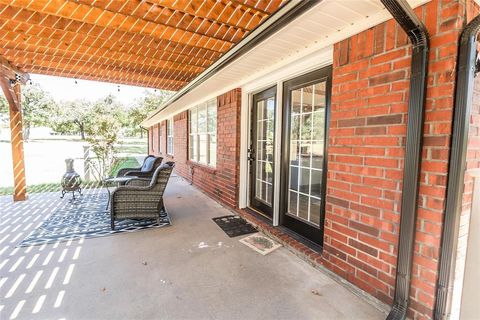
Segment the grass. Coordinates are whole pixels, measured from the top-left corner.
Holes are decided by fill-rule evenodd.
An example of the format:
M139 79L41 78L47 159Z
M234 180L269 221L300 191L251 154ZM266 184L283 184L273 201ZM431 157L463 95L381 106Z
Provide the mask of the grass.
M62 188L60 183L45 183L41 184L27 186L27 193L30 194L36 193L55 192L61 192ZM89 189L98 188L102 187L102 183L97 181L91 181L85 182L85 180L82 184L82 189ZM14 187L0 187L0 196L12 195L14 191Z
M60 182L56 183L46 183L34 185L27 186L27 194L50 192L59 192L62 190L61 183ZM120 169L124 168L141 167L135 157L125 157L123 158L118 158L114 166L111 171L111 176L115 176ZM87 189L98 188L102 187L102 183L98 181L82 181L82 189ZM0 196L11 195L13 194L14 188L12 187L0 187Z
M147 153L147 144L145 143L140 145L138 144L133 145L127 144L123 144L118 146L116 149L118 153L137 154L142 154L146 155Z
M119 170L123 169L124 168L137 168L141 166L141 164L137 161L135 157L123 157L121 158L117 158L117 160L112 169L110 172L110 176L116 176Z

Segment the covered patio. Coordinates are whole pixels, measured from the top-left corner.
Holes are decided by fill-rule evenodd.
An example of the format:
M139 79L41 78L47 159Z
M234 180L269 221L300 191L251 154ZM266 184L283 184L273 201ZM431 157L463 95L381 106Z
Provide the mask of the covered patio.
M166 190L166 203L172 222L172 226L91 239L85 239L39 246L17 247L15 246L57 208L65 204L56 193L32 194L27 202L13 202L9 196L0 197L0 252L2 257L0 287L1 296L0 315L2 319L255 319L383 319L386 315L352 287L337 281L326 271L314 268L285 248L281 248L266 256L262 256L239 242L237 238L229 238L210 218L233 214L178 176L173 176ZM88 192L106 192L103 188Z
M29 73L99 81L167 90L178 91L203 72L281 7L284 12L290 10L295 4L284 6L285 0L254 1L238 0L233 1L197 0L167 1L117 1L71 0L49 1L0 0L0 85L9 105L14 181L14 201L22 201L27 198L23 138L21 103L21 86L27 84L30 78Z

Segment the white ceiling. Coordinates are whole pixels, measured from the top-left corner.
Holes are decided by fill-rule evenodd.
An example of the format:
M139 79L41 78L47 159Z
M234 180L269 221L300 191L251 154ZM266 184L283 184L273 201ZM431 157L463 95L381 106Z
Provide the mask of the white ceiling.
M234 61L188 93L151 118L142 122L143 126L148 127L208 99L215 97L232 89L237 88L267 73L287 65L317 51L319 52L333 44L385 21L391 19L391 15L383 6L379 0L324 0L242 56ZM413 8L425 3L430 0L407 0Z

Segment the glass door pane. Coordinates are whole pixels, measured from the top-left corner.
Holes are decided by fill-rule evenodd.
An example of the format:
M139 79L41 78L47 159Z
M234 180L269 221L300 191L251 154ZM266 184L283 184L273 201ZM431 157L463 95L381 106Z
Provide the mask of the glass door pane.
M326 80L316 83L307 85L290 91L291 106L289 115L290 129L289 154L288 163L289 167L288 182L288 193L287 214L315 226L320 226L320 206L322 199L322 190L325 136Z
M255 157L257 172L256 181L257 179L257 187L255 191L255 196L258 200L262 201L271 206L272 202L273 165L273 143L274 107L275 101L274 97L270 97L269 99L258 101L256 105L257 113L256 157Z
M253 100L251 124L251 138L249 154L250 168L250 207L267 216L272 218L273 209L272 208L273 201L274 167L274 131L276 99L276 87L274 87L254 95Z

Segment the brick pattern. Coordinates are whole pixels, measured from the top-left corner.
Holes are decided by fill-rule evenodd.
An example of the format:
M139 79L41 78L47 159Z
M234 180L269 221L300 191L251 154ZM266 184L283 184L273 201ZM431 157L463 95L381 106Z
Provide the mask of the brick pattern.
M324 252L324 264L333 271L384 302L391 305L394 293L403 170L411 47L405 33L392 19L334 45L334 62L330 132ZM424 133L424 141L419 202L409 316L416 318L431 318L433 310L438 263L442 218L444 208L453 104L457 42L464 20L464 1L455 1L434 0L414 11L425 23L431 37L431 45Z
M176 165L176 172L196 186L214 199L232 208L238 207L239 162L240 136L240 121L241 93L240 89L235 89L217 97L217 163L215 168L208 167L188 160L188 110L174 116L174 156L166 155L166 120L160 124L164 141L160 152L154 150L154 154L163 156L166 161L175 161ZM153 127L153 135L158 137L157 125Z

